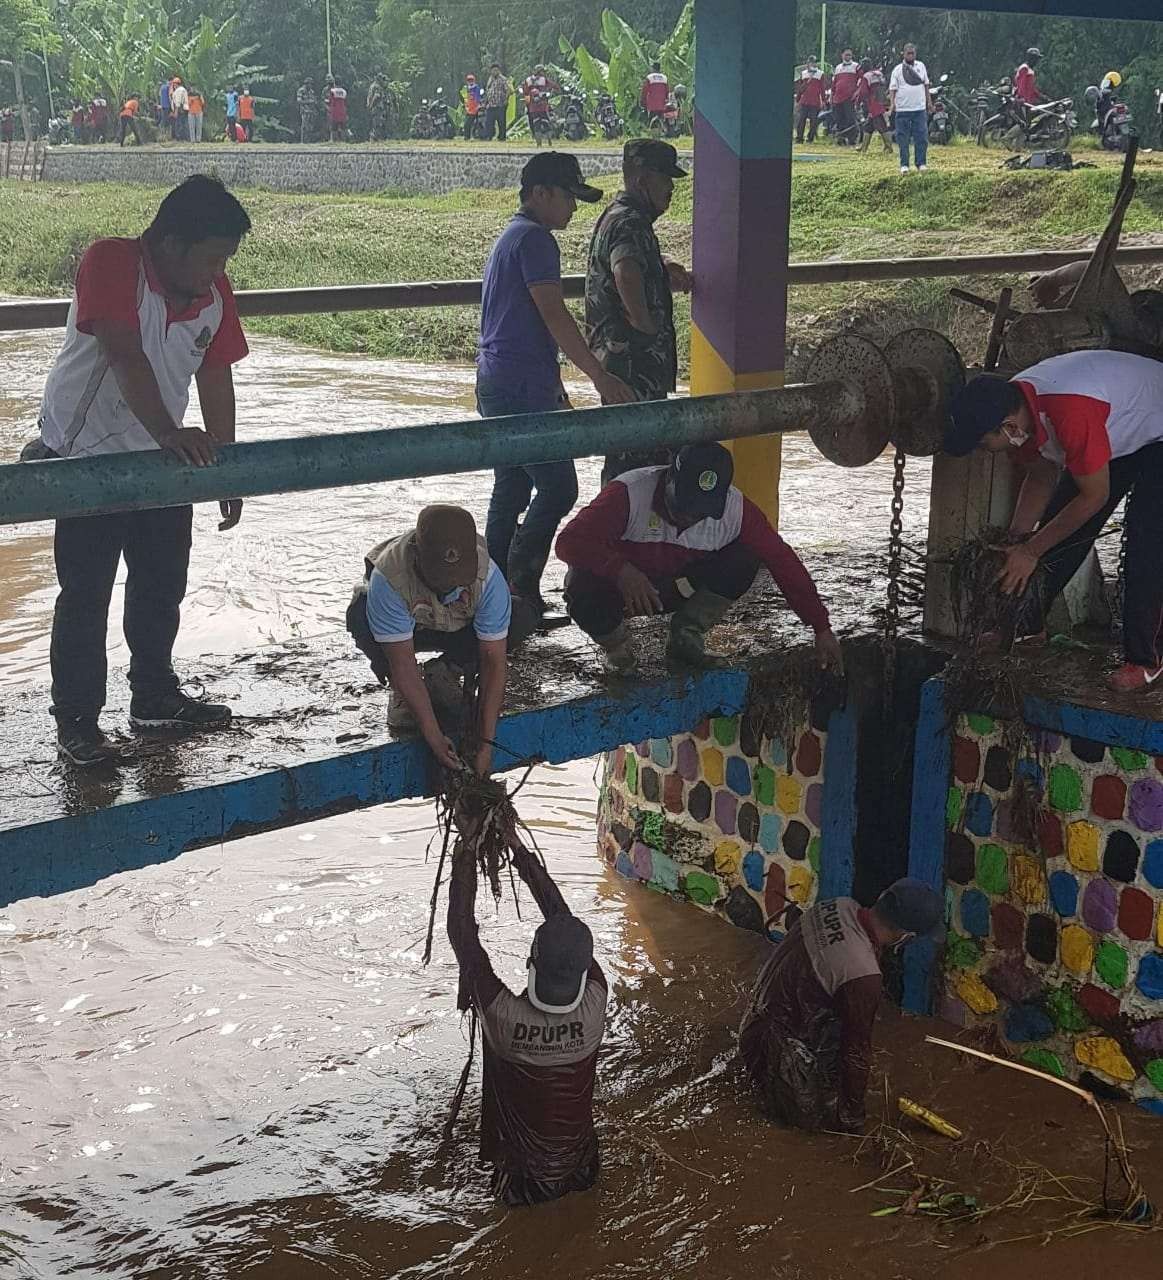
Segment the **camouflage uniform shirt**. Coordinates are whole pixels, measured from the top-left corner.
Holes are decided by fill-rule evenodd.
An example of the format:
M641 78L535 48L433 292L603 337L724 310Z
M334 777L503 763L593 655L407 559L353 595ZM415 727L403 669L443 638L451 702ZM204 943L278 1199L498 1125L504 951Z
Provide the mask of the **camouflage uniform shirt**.
M642 400L663 399L676 388L677 362L672 293L660 246L644 203L635 196L621 191L599 219L590 245L586 282L586 319L589 347L604 369L628 383ZM647 308L658 332L646 336L631 326L614 280L614 268L627 258L636 262L642 274Z

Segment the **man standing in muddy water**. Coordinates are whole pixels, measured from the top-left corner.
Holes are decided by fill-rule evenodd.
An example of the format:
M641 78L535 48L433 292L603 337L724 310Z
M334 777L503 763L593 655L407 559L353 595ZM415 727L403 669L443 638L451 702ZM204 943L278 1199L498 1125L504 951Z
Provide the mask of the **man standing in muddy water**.
M586 183L576 157L550 150L533 156L521 170L520 207L493 246L484 273L476 394L478 411L483 418L569 409L558 360L559 349L589 378L606 404L632 403L637 398L630 386L601 367L565 305L561 281L560 251L553 232L563 230L572 219L579 199L592 204L601 198L601 190ZM543 615L547 609L540 592L540 581L558 525L577 499L577 475L572 459L557 462L497 468L485 529L489 553L506 575L513 591Z
M536 1205L591 1187L599 1174L599 1151L591 1110L598 1052L605 1026L608 983L593 955L593 937L587 925L573 915L538 857L523 848L514 858L515 869L530 890L545 919L535 932L527 965L527 988L518 996L498 978L480 941L475 914L477 867L469 840L460 842L454 856L450 883L447 929L461 972L462 1008L471 1004L483 1028L483 1095L481 1111L480 1161L492 1167L492 1190L508 1206Z
M762 967L740 1030L740 1055L766 1117L807 1130L861 1131L865 1121L865 1097L871 1063L873 1026L882 991L880 952L943 929L944 903L940 894L917 879L896 880L869 909L846 897L818 901L796 920Z
M166 195L150 227L137 239L102 239L90 246L80 263L63 346L47 378L40 415L40 439L25 450L25 458L79 458L161 448L185 465L212 465L218 445L235 439L235 395L231 367L248 352L225 267L251 225L247 212L216 178L195 175ZM77 766L90 766L114 759L118 750L99 729L99 716L106 699L108 609L120 559L126 562L124 633L130 649L131 724L137 728L205 728L229 722L231 709L186 697L171 664L191 549L192 506L57 519L54 552L60 589L54 611L50 659L59 755ZM196 380L205 430L182 426L192 381ZM221 530L237 525L243 504L223 501Z

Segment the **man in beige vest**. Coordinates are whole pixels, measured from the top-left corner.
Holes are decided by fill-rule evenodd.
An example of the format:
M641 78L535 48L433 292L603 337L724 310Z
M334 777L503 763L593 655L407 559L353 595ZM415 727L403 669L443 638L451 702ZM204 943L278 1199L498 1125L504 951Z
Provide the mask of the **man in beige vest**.
M377 677L392 686L387 721L393 729L417 729L442 767L460 768L457 749L438 721L437 709L454 714L461 708L463 674L479 671L474 767L483 776L490 771L492 746L505 689L508 649L527 637L536 621L530 610L518 608L516 618L507 583L477 533L472 514L457 506L438 504L422 509L414 529L376 545L365 558L366 578L357 588L347 614L347 628L370 661ZM437 652L421 672L415 654L425 651Z

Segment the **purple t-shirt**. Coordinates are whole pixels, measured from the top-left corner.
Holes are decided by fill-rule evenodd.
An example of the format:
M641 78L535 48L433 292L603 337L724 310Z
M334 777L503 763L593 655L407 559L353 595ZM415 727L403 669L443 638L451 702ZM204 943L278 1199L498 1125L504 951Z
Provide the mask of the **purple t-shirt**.
M521 212L512 218L493 246L484 271L478 368L485 376L502 378L517 392L523 385L533 396L555 396L561 384L557 345L539 314L528 289L532 285L561 282L560 249L551 231Z

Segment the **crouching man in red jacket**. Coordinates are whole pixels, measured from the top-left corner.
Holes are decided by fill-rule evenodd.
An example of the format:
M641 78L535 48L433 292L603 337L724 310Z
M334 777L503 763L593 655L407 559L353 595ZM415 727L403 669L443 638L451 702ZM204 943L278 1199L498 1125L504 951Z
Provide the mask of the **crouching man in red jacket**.
M625 674L635 669L636 655L625 621L630 616L671 614L667 658L676 664L704 668L728 665L722 657L705 651L706 634L750 588L761 563L767 566L775 582L802 621L813 628L820 665L842 672L842 654L813 581L795 552L781 539L759 509L733 485L733 458L720 444L704 444L681 448L668 466L651 466L624 473L612 482L562 530L556 544L557 556L569 566L564 593L572 620L601 646L610 669Z

